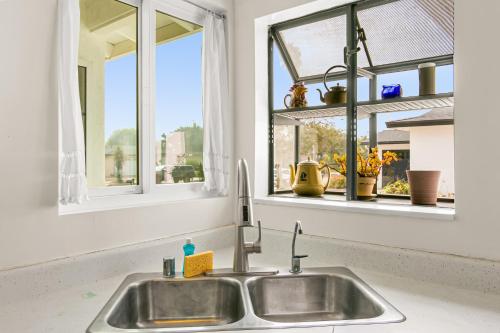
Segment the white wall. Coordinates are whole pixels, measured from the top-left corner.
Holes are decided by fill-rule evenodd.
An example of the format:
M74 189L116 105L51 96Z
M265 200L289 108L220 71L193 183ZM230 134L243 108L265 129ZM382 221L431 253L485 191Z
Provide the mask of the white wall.
M447 195L454 192L455 185L454 178L454 130L452 125L442 125L440 126L422 126L410 128L410 142L411 146L410 157L410 165L412 170L440 170L441 172L439 191L441 195Z
M157 206L58 217L57 195L58 149L56 87L54 75L55 70L56 0L1 0L0 5L0 38L2 45L0 56L0 150L1 154L0 163L1 188L0 195L0 270L15 266L25 265L97 250L225 225L232 222L232 197L179 202ZM228 25L232 30L232 0L211 0L217 7L226 9L229 14ZM232 51L232 37L230 33L230 56ZM229 72L232 73L232 56Z
M496 142L500 121L496 98L500 68L491 65L496 63L500 45L491 42L489 32L498 30L496 23L500 7L500 2L493 0L482 0L480 7L475 1L455 0L455 129L456 221L448 222L397 217L381 216L274 206L259 205L255 206L255 216L262 219L264 227L282 230L292 230L294 221L298 218L302 219L305 232L310 234L391 246L418 249L500 260L500 226L497 210L498 190L500 175L494 168L500 164L500 158ZM267 83L265 63L266 51L265 27L257 27L259 34L255 36L254 19L283 9L310 2L306 0L235 0L235 26L236 98L237 121L236 126L236 155L248 158L251 169L257 168L255 180L257 194L261 193L267 180L267 163L265 159L267 152L266 137L267 125L266 116L267 98L265 87ZM323 0L318 3L325 8L344 1ZM262 59L258 62L265 65L255 73L256 51ZM268 22L287 15L281 13L268 18ZM295 11L304 14L310 10L304 7ZM482 51L478 58L478 50ZM258 50L255 44L256 36Z

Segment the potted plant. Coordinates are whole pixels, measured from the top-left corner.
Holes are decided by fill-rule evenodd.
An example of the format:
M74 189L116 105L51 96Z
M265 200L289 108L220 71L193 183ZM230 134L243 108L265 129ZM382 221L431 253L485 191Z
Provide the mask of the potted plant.
M410 186L410 193L412 204L419 205L436 205L437 201L438 190L440 174L440 171L428 170L408 170L406 171Z
M387 151L382 154L382 160L379 156L378 147L374 147L365 159L358 150L357 157L357 195L361 198L373 198L373 189L377 178L383 166L389 166L394 161L398 160L397 155L393 152ZM338 167L331 167L336 171L345 176L347 171L346 164L346 154L340 155L334 153L334 160Z
M306 94L308 90L304 83L302 82L298 82L300 83L294 83L289 90L290 94L285 95L284 100L284 104L287 109L294 108L296 108L307 107L307 103ZM287 98L289 98L290 102L288 104L287 102Z

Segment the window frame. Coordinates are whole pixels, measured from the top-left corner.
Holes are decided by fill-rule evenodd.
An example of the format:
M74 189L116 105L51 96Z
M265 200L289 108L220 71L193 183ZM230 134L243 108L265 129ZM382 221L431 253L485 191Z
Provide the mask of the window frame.
M156 171L155 167L156 155L155 145L156 139L156 63L156 12L158 11L163 13L198 25L203 27L204 11L199 8L184 2L170 2L167 0L151 0L149 11L149 57L148 71L150 85L149 98L149 118L148 139L151 143L149 146L148 171L149 169L148 188L148 192L175 196L180 191L185 191L192 192L194 197L201 195L203 196L202 192L203 182L178 183L170 184L165 183L159 184L156 183ZM204 28L201 34L205 34Z
M203 182L171 184L156 184L155 173L155 110L156 84L155 80L156 44L156 10L202 26L203 26L204 10L183 1L173 2L166 0L115 0L137 8L137 126L138 152L137 157L138 161L137 172L139 184L135 185L112 186L106 187L88 187L89 199L121 195L140 194L164 194L165 197L182 195L195 198L207 196L202 191ZM88 68L86 61L82 60L78 64Z
M135 185L100 187L88 187L89 200L79 205L58 205L59 215L63 215L87 213L134 207L140 207L187 200L211 198L222 196L211 192L203 191L203 182L199 182L168 184L156 184L155 171L155 94L156 90L155 81L155 54L156 16L156 10L202 26L207 10L190 3L182 1L162 0L116 0L137 8L137 112L138 164L137 173L139 180L139 184ZM92 70L92 62L82 57L77 64L87 67L87 76Z
M381 5L388 1L382 0L374 0L370 4L353 2L285 21L276 23L268 26L268 40L267 45L268 57L267 61L268 83L268 108L269 118L268 157L268 185L267 194L271 195L283 193L292 193L292 190L276 190L274 186L274 153L275 149L274 130L274 117L276 108L274 106L274 63L273 54L278 50L294 83L303 82L307 84L322 82L323 74L300 78L297 74L286 48L279 34L280 30L287 28L300 26L309 23L340 15L346 15L347 47L354 49L354 45L357 35L355 22L358 10ZM347 79L348 94L346 106L347 129L346 134L346 147L348 175L346 175L346 190L327 190L324 194L345 195L347 201L358 201L356 190L357 167L356 150L358 138L357 129L358 115L356 110L358 102L357 79L363 77L351 69L341 72L331 73L327 76L327 81ZM369 96L368 103L377 101L377 75L413 70L417 69L419 63L426 62L434 62L437 67L448 65L454 65L454 54L439 56L367 68L373 75L369 79ZM377 138L377 113L370 113L369 124L369 149L378 145ZM375 184L374 190L380 198L387 198L410 199L410 195L391 195L379 193ZM300 146L300 138L295 137L295 164L299 162L297 153ZM454 203L454 198L437 197L439 202ZM357 68L357 56L354 52L352 63ZM300 126L295 126L297 134ZM364 52L362 46L358 44L361 48L360 52ZM449 95L454 96L454 91Z

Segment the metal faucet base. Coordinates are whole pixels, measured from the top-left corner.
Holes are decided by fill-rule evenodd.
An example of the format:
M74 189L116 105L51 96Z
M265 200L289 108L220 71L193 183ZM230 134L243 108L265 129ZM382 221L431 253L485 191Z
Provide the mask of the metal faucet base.
M251 268L245 272L235 272L232 268L218 269L205 272L205 276L213 277L230 276L266 276L277 275L279 272L279 270L275 268L270 268L268 267L262 268L256 267L258 268Z

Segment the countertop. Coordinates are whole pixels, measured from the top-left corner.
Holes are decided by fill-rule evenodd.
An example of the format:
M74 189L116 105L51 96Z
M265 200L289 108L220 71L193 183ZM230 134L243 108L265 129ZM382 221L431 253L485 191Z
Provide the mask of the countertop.
M404 323L384 325L337 327L334 333L375 333L380 332L417 333L448 332L459 333L463 332L500 333L500 294L487 294L477 291L465 290L447 286L445 281L441 284L425 282L349 267L354 272L397 308L406 315L407 319ZM18 298L4 297L0 299L0 314L1 332L13 332L17 333L32 332L54 332L61 333L84 332L90 323L127 274L118 275L93 282L71 287L49 288L47 292L40 292L35 295L28 294ZM219 268L232 266L232 248L224 248L215 251L215 266ZM273 266L286 267L287 263L281 262L277 263L263 255L251 255L250 260L252 266ZM279 332L316 332L321 333L332 332L331 328L319 328L315 329L301 329L279 330ZM312 258L303 260L304 266L314 267L329 266ZM159 271L159 265L143 266L140 271Z

